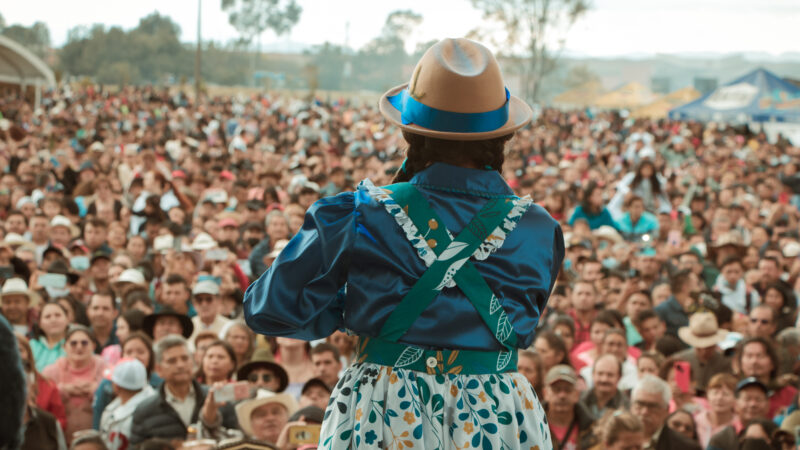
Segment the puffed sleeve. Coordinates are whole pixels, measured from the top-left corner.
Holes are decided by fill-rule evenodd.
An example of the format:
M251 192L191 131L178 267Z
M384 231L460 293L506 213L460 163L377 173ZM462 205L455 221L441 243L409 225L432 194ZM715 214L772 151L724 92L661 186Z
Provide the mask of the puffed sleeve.
M267 335L291 337L308 340L325 338L343 325L342 297L339 292L346 282L350 252L355 237L356 217L354 197L352 193L344 193L319 200L307 212L303 226L282 251L269 269L246 290L244 301L245 322L256 332Z

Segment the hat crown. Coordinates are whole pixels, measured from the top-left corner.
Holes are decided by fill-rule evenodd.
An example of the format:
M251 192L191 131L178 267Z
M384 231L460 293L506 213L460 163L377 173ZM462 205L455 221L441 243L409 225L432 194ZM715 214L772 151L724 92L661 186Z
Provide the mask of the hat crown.
M716 318L713 313L700 312L692 315L689 321L689 329L691 333L697 336L702 337L710 336L716 334L719 328Z
M1 292L2 294L27 293L28 287L26 283L23 279L19 278L10 278L3 284Z
M499 65L490 51L479 43L463 38L445 39L435 44L427 50L415 67L408 89L414 99L430 107L446 111L462 113L478 113L492 111L501 107L506 103L505 86Z

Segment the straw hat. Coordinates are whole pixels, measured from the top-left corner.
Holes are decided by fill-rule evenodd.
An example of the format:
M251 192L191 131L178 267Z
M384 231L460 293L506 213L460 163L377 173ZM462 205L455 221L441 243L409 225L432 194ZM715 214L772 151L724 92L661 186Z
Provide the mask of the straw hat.
M689 317L689 325L678 330L679 337L687 344L696 348L706 348L716 345L726 338L728 331L719 329L717 320L713 313L707 312L697 312Z
M35 292L29 289L27 284L22 278L10 278L2 285L2 289L0 291L0 304L2 304L2 298L3 298L9 295L25 295L29 301L29 306L35 306L39 303L40 299L39 295Z
M254 436L251 420L251 415L254 410L264 405L271 403L277 403L282 405L287 409L289 417L297 410L298 406L296 401L293 395L286 393L277 393L264 389L259 389L256 398L243 401L235 406L237 418L240 426L245 435L250 436Z
M510 134L529 123L533 112L525 102L509 94L496 59L488 49L479 43L463 38L442 40L428 49L417 64L410 82L391 89L383 95L379 103L380 111L389 121L410 132L442 139L459 140L481 140Z

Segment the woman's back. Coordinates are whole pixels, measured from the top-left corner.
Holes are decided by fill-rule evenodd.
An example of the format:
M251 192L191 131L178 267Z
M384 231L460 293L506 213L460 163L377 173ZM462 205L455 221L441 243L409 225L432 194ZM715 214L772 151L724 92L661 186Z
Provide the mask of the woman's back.
M365 181L356 191L320 201L310 209L301 234L310 237L285 249L269 275L258 280L247 292L245 306L257 318L251 323L258 331L270 334L286 333L287 317L296 318L296 337L323 338L342 326L364 336L375 336L396 305L417 281L427 268L396 219L375 197L384 191ZM494 251L478 252L471 260L499 300L518 334L519 346L523 348L531 344L535 328L561 264L556 255L563 255L563 239L559 225L539 206L531 205L523 215L518 224L503 240L493 240L498 248ZM497 171L478 170L437 163L416 175L411 182L421 193L455 237L490 198L517 199ZM461 290L445 288L412 326L401 342L427 347L497 350L502 348ZM311 246L318 246L325 285L319 285L323 275L293 261ZM300 329L304 318L313 316L319 327L314 335ZM276 295L297 295L298 302L279 300ZM313 260L305 254L303 261ZM346 284L346 291L338 292Z

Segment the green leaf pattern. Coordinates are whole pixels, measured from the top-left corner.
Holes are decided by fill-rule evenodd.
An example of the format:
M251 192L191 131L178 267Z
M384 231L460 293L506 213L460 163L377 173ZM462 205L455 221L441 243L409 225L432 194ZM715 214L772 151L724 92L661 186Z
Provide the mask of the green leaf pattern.
M320 440L322 449L362 448L407 449L462 449L466 448L505 449L532 448L553 449L544 411L528 381L518 373L482 375L434 375L362 362L351 367L334 390L323 426ZM345 413L335 405L341 402L346 404Z
M424 353L423 349L409 346L405 348L393 366L397 368L401 368L412 364L420 359Z

